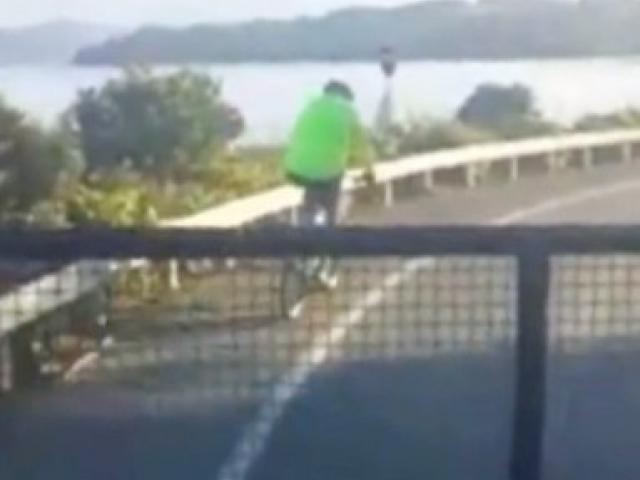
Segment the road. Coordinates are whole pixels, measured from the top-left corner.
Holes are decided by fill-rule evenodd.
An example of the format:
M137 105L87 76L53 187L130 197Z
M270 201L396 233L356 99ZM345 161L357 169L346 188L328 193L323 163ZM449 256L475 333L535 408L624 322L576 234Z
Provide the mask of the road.
M295 479L506 479L512 414L515 298L514 264L511 259L459 258L434 259L345 261L340 291L329 297L318 297L304 321L292 325L255 320L229 327L209 321L221 313L203 306L187 305L189 315L160 335L144 339L128 337L100 359L97 370L79 374L76 382L18 395L0 405L0 478L9 480L160 479L282 480ZM614 257L605 259L560 259L555 263L550 308L552 327L545 479L640 479L640 464L636 454L640 439L640 383L634 376L640 349L640 259ZM357 223L379 225L550 223L639 223L640 175L636 165L522 179L517 183L466 190L443 190L432 196L399 204L387 211L359 212ZM245 274L226 284L232 312L241 316L238 305L258 305L269 296L270 276L260 273L248 285Z

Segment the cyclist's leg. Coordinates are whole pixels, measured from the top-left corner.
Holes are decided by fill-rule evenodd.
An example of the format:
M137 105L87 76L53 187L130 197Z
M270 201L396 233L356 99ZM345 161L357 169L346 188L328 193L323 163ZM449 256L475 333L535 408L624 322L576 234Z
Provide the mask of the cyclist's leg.
M301 225L308 226L319 226L327 228L335 227L339 221L340 179L306 186L301 215ZM321 224L317 222L317 215L321 212L325 215Z
M339 222L339 208L341 188L341 177L327 183L319 194L321 207L326 213L326 228L332 229L336 227ZM324 286L330 289L336 288L338 283L337 270L337 262L335 258L329 257L324 260L323 270L320 272L321 282Z
M285 264L280 293L280 300L283 314L290 320L298 319L303 313L309 286L308 267L308 259L304 258L290 258ZM301 181L297 178L292 178L292 183L303 189L303 200L298 211L298 214L293 226L304 228L311 226L313 223L315 208L315 194L312 187Z
M300 226L307 227L314 226L316 223L316 216L319 210L323 208L323 196L322 187L315 185L307 185L305 188L303 203L300 215Z
M339 214L339 208L341 192L341 187L342 179L338 178L328 182L323 188L320 201L323 208L327 215L327 227L332 228L336 226L340 221Z
M341 183L342 178L337 178L332 180L305 185L305 191L303 203L300 213L299 222L299 226L308 227L314 226L324 228L334 228L338 221L338 209L340 197ZM320 269L315 272L318 277L319 282L328 289L332 289L337 286L336 263L335 259L331 258L324 258ZM322 224L318 224L318 218L317 216L321 211L324 215Z

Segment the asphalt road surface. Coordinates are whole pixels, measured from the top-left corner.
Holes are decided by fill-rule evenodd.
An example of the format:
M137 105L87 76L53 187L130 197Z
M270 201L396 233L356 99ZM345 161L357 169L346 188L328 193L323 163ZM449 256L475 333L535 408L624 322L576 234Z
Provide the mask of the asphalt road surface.
M315 298L304 320L291 324L270 321L218 322L220 316L245 315L237 305L224 313L193 304L167 317L167 329L154 335L121 331L117 344L71 382L9 397L0 404L0 480L159 479L281 480L296 479L375 480L432 478L438 480L507 479L512 414L516 291L512 258L424 258L343 261L341 286L334 295ZM545 468L545 480L640 479L640 382L636 373L640 352L640 258L612 257L602 258L564 258L554 261L551 298L551 348ZM639 223L640 174L637 165L523 179L515 184L440 192L433 196L402 203L388 211L360 212L356 222L373 225L467 223ZM269 267L247 284L246 275L225 284L228 303L255 306L269 303Z

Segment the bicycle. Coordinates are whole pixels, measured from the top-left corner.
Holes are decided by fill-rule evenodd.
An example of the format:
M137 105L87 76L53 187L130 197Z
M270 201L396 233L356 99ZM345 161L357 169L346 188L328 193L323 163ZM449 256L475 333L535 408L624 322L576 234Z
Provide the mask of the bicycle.
M287 320L296 320L303 316L306 304L312 294L324 291L330 291L337 288L336 259L326 256L306 258L293 258L285 261L281 277L280 292L280 302L281 312ZM321 204L317 203L306 209L311 212L301 219L301 226L317 228L327 228L329 221L329 214ZM371 188L375 186L376 181L373 171L351 174L347 179L355 186L360 187L364 186ZM347 202L343 202L344 211L348 209Z
M322 276L329 276L331 270L335 267L333 259L324 256L305 258L292 258L285 261L281 277L280 294L280 304L283 315L288 320L295 320L302 317L308 300L312 294L328 289L326 279ZM325 209L316 204L315 209L305 225L304 220L302 225L320 228L326 228L328 224L328 215Z

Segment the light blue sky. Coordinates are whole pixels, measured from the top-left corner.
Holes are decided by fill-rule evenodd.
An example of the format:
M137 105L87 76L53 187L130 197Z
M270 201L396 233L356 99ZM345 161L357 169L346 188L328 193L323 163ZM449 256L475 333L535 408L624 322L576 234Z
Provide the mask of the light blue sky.
M0 26L20 26L44 21L64 18L120 24L128 26L143 23L156 23L182 25L197 22L234 21L257 17L288 17L306 14L312 15L322 13L333 8L356 5L394 6L409 3L413 0L21 0L17 1L1 0L3 4L0 10Z

